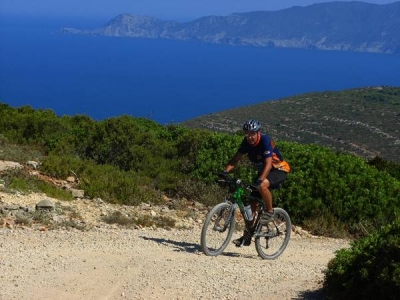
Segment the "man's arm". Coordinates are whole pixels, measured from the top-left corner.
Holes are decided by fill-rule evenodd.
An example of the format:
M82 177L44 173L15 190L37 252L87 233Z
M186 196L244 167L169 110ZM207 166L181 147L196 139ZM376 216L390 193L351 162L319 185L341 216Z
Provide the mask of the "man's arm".
M264 163L264 168L262 172L259 177L260 180L263 181L265 180L269 173L272 167L272 157L266 157Z
M231 172L229 171L233 170L236 165L240 160L242 158L242 154L240 152L236 152L236 153L229 161L225 169L226 172Z

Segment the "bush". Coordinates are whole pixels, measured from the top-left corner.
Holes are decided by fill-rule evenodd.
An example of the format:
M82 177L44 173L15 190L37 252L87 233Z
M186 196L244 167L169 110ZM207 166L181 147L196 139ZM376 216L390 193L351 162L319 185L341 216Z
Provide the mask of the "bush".
M400 165L393 162L387 161L386 161L382 158L378 156L377 156L367 162L369 165L373 166L380 171L385 172L386 172L398 180L400 180Z
M105 223L110 224L116 224L124 226L129 226L133 225L134 221L134 219L127 216L122 213L123 212L118 211L114 211L114 212L108 215L102 217L102 219Z
M197 179L183 179L178 182L178 189L176 195L179 197L197 201L210 206L216 205L224 200L226 195L227 195L227 191L221 188L219 185L215 184L206 183Z
M222 133L212 133L206 137L200 147L198 147L194 163L193 175L198 178L209 183L215 181L217 173L223 170L223 169L235 153L243 138L242 136L234 135L230 135ZM236 167L234 172L236 176L248 181L252 180L255 175L247 160L243 159Z
M144 202L159 203L161 200L161 192L153 186L155 179L150 178L144 174L132 171L124 171L115 166L109 165L101 165L97 164L93 161L80 159L76 157L68 156L58 156L52 153L44 161L41 170L52 176L59 178L65 178L73 173L79 178L79 188L85 190L85 195L92 198L101 198L108 202L129 205L136 205Z
M51 110L41 110L43 109L35 110L29 106L24 106L14 109L7 105L0 103L0 129L2 133L12 141L21 144L28 144L32 143L39 144L44 146L61 137L65 133L67 124Z
M132 171L122 171L116 167L108 165L92 165L92 166L82 171L80 178L80 188L84 189L87 195L92 198L100 198L112 203L130 205L137 205L143 202L157 204L161 202L161 192L151 187L150 179L143 177Z
M330 219L337 220L332 225L338 224L337 232L342 231L343 225L347 226L346 230L353 234L363 234L360 228L364 227L367 232L375 228L393 222L400 215L400 200L398 196L400 192L400 182L385 172L381 172L371 166L362 158L351 155L336 152L328 148L315 145L302 145L294 143L280 142L279 147L292 167L292 171L289 175L284 188L280 192L284 202L282 206L289 212L294 222L301 225L308 224L318 219L318 216L331 216Z
M394 223L385 227L379 232L353 242L350 249L343 249L338 251L335 258L329 262L324 281L324 288L328 299L400 299L400 220L396 220Z
M7 138L0 134L0 160L4 160L18 162L24 165L28 161L41 161L44 156L44 150L40 147L33 145L25 145L17 144L10 142Z
M46 182L41 180L35 176L28 174L25 170L21 169L16 169L12 170L9 170L1 174L1 177L4 181L7 189L12 190L17 190L21 192L28 193L33 192L44 193L49 197L56 198L62 200L72 200L73 198L70 192L63 190L58 187Z

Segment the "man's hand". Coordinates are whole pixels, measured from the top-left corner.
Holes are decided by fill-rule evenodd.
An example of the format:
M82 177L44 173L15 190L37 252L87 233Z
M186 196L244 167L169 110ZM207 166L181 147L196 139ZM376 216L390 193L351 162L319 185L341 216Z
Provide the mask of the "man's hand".
M260 187L263 181L262 179L257 179L255 183L254 184L258 187L256 188L260 189Z
M224 170L225 171L220 172L218 175L219 178L226 180L228 176L228 172Z

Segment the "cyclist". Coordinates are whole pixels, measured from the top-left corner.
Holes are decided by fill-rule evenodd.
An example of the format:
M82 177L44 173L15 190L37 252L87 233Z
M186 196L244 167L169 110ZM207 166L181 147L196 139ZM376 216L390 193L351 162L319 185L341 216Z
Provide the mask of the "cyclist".
M272 219L274 214L272 203L272 195L269 189L277 186L285 180L288 172L290 172L290 166L283 158L275 144L267 134L261 134L261 125L259 121L252 119L245 122L243 126L245 137L242 142L235 155L231 158L223 171L219 176L226 178L227 174L235 167L243 155L247 154L254 167L258 173L255 182L266 206L267 211L261 217L261 222L266 223ZM240 247L242 244L247 246L251 244L251 235L246 230L242 237L233 241L236 246ZM257 206L257 203L251 203L253 214L253 221Z

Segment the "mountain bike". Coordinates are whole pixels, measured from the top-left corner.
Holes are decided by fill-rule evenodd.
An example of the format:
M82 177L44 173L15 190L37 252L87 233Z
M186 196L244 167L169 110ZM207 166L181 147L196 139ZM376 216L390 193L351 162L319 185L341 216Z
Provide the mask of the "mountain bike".
M226 198L224 202L218 204L211 209L207 215L202 228L201 237L201 248L204 253L209 256L216 256L221 254L229 244L235 229L237 221L236 218L242 217L245 223L247 235L245 238L254 239L256 251L262 259L276 259L283 253L289 243L292 227L289 214L282 208L274 208L274 215L269 221L264 222L261 217L263 213L267 211L263 200L260 195L256 186L243 182L239 179L235 178L218 179L218 184L228 185L230 193ZM257 210L254 219L246 211L251 201L256 201L257 205ZM236 213L238 207L241 213Z

